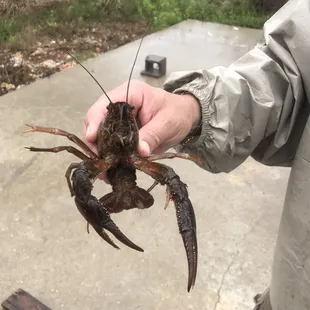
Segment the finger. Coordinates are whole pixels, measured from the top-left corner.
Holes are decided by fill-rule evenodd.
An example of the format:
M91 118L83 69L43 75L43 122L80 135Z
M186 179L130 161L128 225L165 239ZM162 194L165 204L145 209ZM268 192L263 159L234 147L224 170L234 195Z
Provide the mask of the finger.
M96 154L99 155L98 151L97 146L95 143L91 142L89 142L86 138L86 134L87 128L85 124L84 123L83 134L83 139L82 139L85 144Z
M170 147L170 146L164 143L164 144L161 145L153 151L152 150L152 154L161 154L165 152L172 147Z
M97 134L98 128L101 122L105 117L107 112L106 108L108 103L107 99L103 97L100 97L96 103L91 107L87 113L85 120L85 137L88 142L95 142L97 138Z
M89 142L85 139L83 139L84 143L94 152L98 155L98 152L97 145L94 143ZM106 184L110 184L109 180L106 174L106 172L103 172L102 174L98 176L98 179L105 182ZM84 138L86 134L86 125L84 125Z
M147 157L151 155L152 154L161 154L165 152L172 147L169 145L165 143L161 144L158 148L155 149L151 152L149 147L146 141L141 141L140 140L138 149L140 156L145 157Z
M170 125L168 123L167 118L157 115L153 119L140 129L139 135L140 139L139 144L139 153L143 156L149 156L154 150L158 149L163 142L168 138L170 134L169 127Z

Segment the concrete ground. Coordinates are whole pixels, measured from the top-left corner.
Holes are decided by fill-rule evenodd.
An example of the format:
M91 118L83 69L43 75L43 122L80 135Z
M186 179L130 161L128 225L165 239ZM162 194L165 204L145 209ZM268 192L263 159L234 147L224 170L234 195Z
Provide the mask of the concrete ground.
M54 309L127 309L185 309L250 310L253 306L253 296L268 285L274 246L288 177L289 169L263 167L251 159L230 174L213 175L202 170L190 162L179 159L165 161L173 167L187 185L196 211L198 230L199 254L198 274L194 290L187 294L187 263L182 241L177 229L175 212L172 204L164 212L165 190L159 186L154 189L155 204L151 209L144 211L133 210L112 217L127 236L144 249L145 253L139 253L119 244L122 250L117 251L101 240L93 230L87 235L85 222L78 212L69 193L64 175L66 168L77 159L68 153L31 153L23 146L38 146L45 147L71 144L66 138L38 133L22 135L26 123L63 128L81 136L84 117L88 109L101 94L100 90L81 67L77 66L0 98L0 137L2 144L0 155L0 193L1 197L0 238L0 300L4 299L20 286ZM228 65L254 46L261 37L261 31L193 21L187 21L166 30L149 36L145 39L134 73L134 78L144 79L152 85L161 86L165 78L160 79L142 78L139 73L144 68L144 60L147 54L157 54L167 57L167 71L207 68L219 65ZM113 88L127 79L139 40L86 62L106 90ZM99 197L111 189L100 181L93 192ZM146 188L153 182L149 177L138 172L139 184Z

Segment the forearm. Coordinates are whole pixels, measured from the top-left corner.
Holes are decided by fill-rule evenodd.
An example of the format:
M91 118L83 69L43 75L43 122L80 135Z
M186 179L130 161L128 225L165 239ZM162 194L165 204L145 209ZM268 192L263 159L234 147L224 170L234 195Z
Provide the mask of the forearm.
M297 109L303 96L302 87L298 88L287 75L280 64L274 58L271 52L266 47L262 49L256 47L228 68L219 67L209 70L191 72L187 74L183 72L172 74L166 82L164 88L169 91L177 93L188 92L197 98L201 106L201 116L202 124L201 133L198 137L187 144L178 146L177 151L200 155L205 163L205 168L214 173L231 171L248 158L265 138L269 137L277 132L281 118L281 112L284 105L291 107L291 112ZM285 142L285 136L281 139L272 141L279 149ZM267 152L269 146L260 151ZM283 134L286 128L281 128ZM259 154L262 158L265 154Z

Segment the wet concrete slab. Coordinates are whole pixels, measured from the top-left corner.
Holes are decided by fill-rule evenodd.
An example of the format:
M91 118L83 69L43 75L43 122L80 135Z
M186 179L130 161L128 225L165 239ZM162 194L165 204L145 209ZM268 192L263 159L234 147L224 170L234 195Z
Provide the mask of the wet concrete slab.
M190 162L179 159L162 161L172 166L187 185L196 213L198 230L199 256L198 274L194 290L188 294L186 290L187 280L187 265L184 248L177 228L175 211L172 204L164 212L165 188L159 186L154 189L155 204L151 209L142 211L132 210L112 217L127 236L144 249L145 253L139 253L121 245L121 250L117 251L101 240L93 230L87 235L85 222L78 212L68 190L64 174L70 163L77 161L75 157L67 153L51 154L30 153L24 146L35 146L48 147L59 145L71 145L70 141L62 137L37 133L22 135L26 123L48 126L59 127L81 136L84 117L88 109L101 94L100 89L80 67L74 67L0 98L0 137L2 144L0 155L0 194L1 206L0 229L0 298L4 299L20 286L53 309L186 309L247 310L253 307L253 296L268 285L274 246L288 177L289 169L265 167L250 159L230 174L213 175L200 169ZM145 38L133 77L141 79L155 86L161 86L166 77L157 80L140 76L146 55L155 54L167 57L167 75L174 70L206 69L219 65L228 65L254 46L262 36L261 31L194 21L190 20ZM139 40L84 63L107 90L117 86L127 79ZM94 192L98 198L110 191L110 187L101 182L96 184ZM138 183L146 189L152 183L152 179L138 172Z

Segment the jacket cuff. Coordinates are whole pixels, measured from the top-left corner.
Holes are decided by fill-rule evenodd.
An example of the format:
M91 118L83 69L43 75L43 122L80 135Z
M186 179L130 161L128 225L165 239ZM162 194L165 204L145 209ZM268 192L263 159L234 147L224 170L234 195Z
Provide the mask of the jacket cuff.
M199 150L204 149L208 139L211 143L212 130L211 121L210 104L213 94L212 88L213 89L215 85L215 79L211 73L205 70L197 70L199 71L183 72L176 72L171 74L168 78L163 87L167 91L177 94L185 93L190 94L196 98L200 104L201 110L201 130L199 135L195 131L189 134L194 136L187 136L175 149L179 152L183 152L195 154L199 153Z

